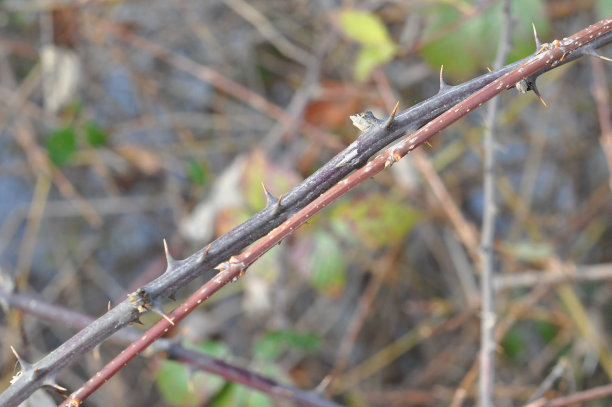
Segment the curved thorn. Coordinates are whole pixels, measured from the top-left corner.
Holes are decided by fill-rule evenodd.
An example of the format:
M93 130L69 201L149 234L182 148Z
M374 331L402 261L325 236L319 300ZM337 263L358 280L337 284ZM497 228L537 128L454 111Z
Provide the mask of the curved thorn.
M445 81L443 75L443 65L441 65L440 73L439 88L439 92L444 90L450 87Z
M22 372L23 371L29 370L32 368L32 364L31 364L21 357L13 346L10 346L11 351L12 351L21 367Z
M167 262L168 266L176 262L176 261L172 256L169 251L169 250L166 239L163 239L164 249ZM169 269L171 267L168 267L168 268Z
M591 48L587 48L589 49L585 49L584 53L590 56L592 56L603 60L606 61L612 62L612 59L601 55Z
M392 112L389 117L385 122L383 125L383 126L385 129L389 129L392 124L399 106L399 102L398 100Z
M269 192L269 191L266 187L263 181L261 183L264 193L266 197L266 207L273 205L278 198L277 198Z
M536 95L542 104L546 107L548 106L542 97L537 87L535 82L534 81L531 85L531 89Z
M62 386L61 386L56 382L55 378L50 377L45 380L44 381L44 385L46 385L54 388L61 393L63 393L67 392L67 389Z
M210 243L204 251L204 252L200 254L197 258L195 262L197 265L201 265L204 261L206 258L211 247L212 243Z
M159 303L156 303L151 307L152 311L153 311L169 322L170 324L174 326L175 325L171 318L167 315L159 305Z
M541 48L542 44L537 34L537 31L534 23L532 22L533 33L536 46L536 52L540 50Z

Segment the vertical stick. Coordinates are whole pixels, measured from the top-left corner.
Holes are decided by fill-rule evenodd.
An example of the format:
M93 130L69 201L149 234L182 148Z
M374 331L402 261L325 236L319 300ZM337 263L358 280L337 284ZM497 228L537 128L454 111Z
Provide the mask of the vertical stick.
M480 368L479 385L479 407L493 407L493 394L495 379L495 341L494 336L495 318L493 281L494 263L493 245L495 233L494 229L496 212L495 191L495 148L494 131L499 98L493 98L488 106L484 142L484 196L483 223L481 239L481 263L482 267L481 280L481 295L482 299ZM502 66L506 59L510 43L511 10L509 0L504 0L502 15L502 22L498 47L493 69Z

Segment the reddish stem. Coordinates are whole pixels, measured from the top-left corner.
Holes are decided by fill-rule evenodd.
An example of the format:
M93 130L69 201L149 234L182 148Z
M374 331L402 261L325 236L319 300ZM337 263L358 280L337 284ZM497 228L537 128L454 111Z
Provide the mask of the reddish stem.
M463 100L414 133L404 138L382 153L360 169L354 172L313 201L242 253L219 265L220 272L169 314L168 319L162 319L145 333L140 339L129 346L65 401L61 406L73 406L78 405L130 361L166 332L172 325L170 321L177 323L213 294L226 284L242 276L251 264L318 212L355 187L394 163L439 132L495 96L545 67L553 67L573 52L580 49L597 38L612 31L612 15L584 29L568 38L545 45L538 53L526 62ZM282 205L280 199L277 204Z

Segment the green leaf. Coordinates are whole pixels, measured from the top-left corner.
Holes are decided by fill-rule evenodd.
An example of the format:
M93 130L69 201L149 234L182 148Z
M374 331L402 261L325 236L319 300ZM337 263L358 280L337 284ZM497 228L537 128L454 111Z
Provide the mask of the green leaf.
M494 59L499 37L502 16L501 9L501 2L475 16L462 15L452 4L442 4L430 10L428 27L425 32L427 37L435 39L420 49L421 56L437 71L443 64L445 73L458 79L466 79L482 69ZM536 25L540 38L544 41L549 30L549 25L546 18L545 9L542 0L515 0L512 4L513 17L518 23L512 27L512 48L508 61L512 61L524 57L535 51L531 22ZM460 24L456 29L453 24ZM439 33L444 35L438 38Z
M165 400L170 404L175 405L180 405L186 403L190 395L188 386L189 374L185 366L181 363L169 360L164 360L156 373L156 383L160 393Z
M252 407L271 407L274 405L271 400L266 394L256 391L250 391L247 400L246 405Z
M552 342L555 338L559 332L559 328L555 325L545 320L536 320L537 331L541 338L548 344Z
M244 401L246 394L245 395L246 390L244 387L232 382L226 382L222 389L217 393L213 399L210 404L211 407L237 407L242 405Z
M314 236L314 248L309 262L310 269L312 270L311 283L317 290L330 296L336 296L340 295L346 284L346 274L347 266L343 252L335 238L328 234L321 232L317 232Z
M357 59L355 63L355 78L359 81L363 81L367 79L375 68L388 62L393 59L396 49L395 43L384 43L379 45L367 45L362 48L357 56Z
M290 330L283 331L272 331L265 334L264 337L257 341L254 347L253 352L257 357L265 359L277 359L282 353L288 349L296 349L308 352L314 352L319 349L320 343L319 337L313 333L307 333L305 334Z
M219 341L204 341L196 346L195 349L199 351L204 354L217 358L225 358L230 356L231 354L230 350L227 344L223 342Z
M348 37L364 45L378 45L390 43L391 41L386 27L380 19L375 15L369 12L357 10L345 10L340 13L340 28Z
M199 370L194 376L194 381L200 391L206 394L214 394L224 387L226 381L218 375L207 373ZM231 355L231 351L226 343L219 341L205 341L192 348L206 355L220 359L229 359ZM185 345L190 348L192 346Z
M191 159L187 163L188 167L187 170L190 181L194 184L201 186L205 185L207 181L208 177L207 171L205 167L200 163L195 160Z
M46 146L48 155L51 161L57 166L61 166L68 162L70 158L76 150L76 135L74 130L71 126L66 128L55 131L48 136L46 140Z
M94 122L88 122L85 126L86 139L91 146L96 147L101 146L106 144L106 133Z
M234 383L228 382L221 391L217 393L214 399L210 404L211 407L272 407L273 404L269 397L257 391L253 391L245 386Z
M361 44L363 47L357 56L355 64L355 77L358 81L362 81L368 78L373 69L389 61L394 57L397 47L390 37L386 27L382 21L375 15L368 12L357 10L345 10L340 13L339 19L341 28L345 35Z
M335 230L352 239L357 239L374 249L387 246L407 235L421 217L421 213L407 205L403 198L390 195L372 194L364 198L360 198L343 201L332 210L332 225Z
M523 336L518 329L510 329L501 341L501 345L505 353L511 360L516 361L520 358L525 348L525 341Z

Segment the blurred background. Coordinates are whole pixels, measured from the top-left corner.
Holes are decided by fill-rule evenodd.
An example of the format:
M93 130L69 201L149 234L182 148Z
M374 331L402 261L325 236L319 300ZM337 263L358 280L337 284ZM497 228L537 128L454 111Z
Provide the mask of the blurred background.
M358 136L348 116L369 109L382 118L400 100L400 111L437 93L441 64L448 84L456 84L486 72L496 52L502 16L500 1L403 1L157 0L0 0L0 271L4 287L13 284L19 292L96 317L165 270L162 239L166 238L175 257L184 258L265 207L261 181L276 196L286 193ZM189 346L296 387L312 389L333 373L326 395L347 406L474 406L479 345L479 281L478 246L483 205L482 164L483 111L477 111L433 138L431 142L335 203L258 261L240 281L224 288L169 334ZM552 371L551 384L543 389L549 398L607 383L612 376L610 337L612 330L612 232L610 90L611 64L595 59L583 59L547 73L537 83L548 108L532 92L522 96L513 88L501 97L497 132L498 215L496 221L497 407L526 404ZM86 405L268 406L289 404L153 355L137 359L94 395ZM567 36L612 13L612 3L606 0L512 0L512 47L508 63L534 52L532 22L544 42ZM0 312L0 379L4 390L15 371L11 345L27 360L36 361L75 333L73 329L14 310ZM60 374L59 383L73 391L124 347L109 342ZM212 272L178 293L179 301L212 276ZM160 317L147 314L143 320L147 327ZM588 406L607 406L612 399L601 399Z

